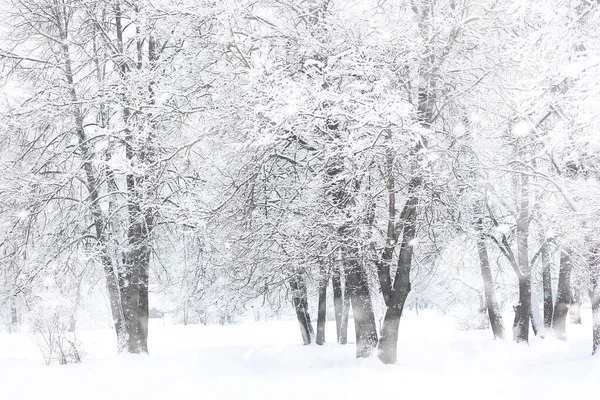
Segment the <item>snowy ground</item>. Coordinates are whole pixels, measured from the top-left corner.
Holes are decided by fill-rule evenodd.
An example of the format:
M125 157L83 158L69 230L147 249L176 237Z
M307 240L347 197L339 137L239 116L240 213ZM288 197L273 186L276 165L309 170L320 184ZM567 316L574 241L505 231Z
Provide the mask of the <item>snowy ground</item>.
M589 325L568 327L570 340L565 343L553 339L533 340L530 346L492 340L490 331L457 331L449 320L430 313L421 316L407 315L401 323L398 365L384 366L377 359L355 360L353 345L341 346L334 343L334 323L328 323L327 345L305 347L299 344L300 336L296 321L279 321L222 326L163 326L161 321L151 321L150 356L114 356L114 340L110 331L89 331L81 333L87 355L82 365L44 367L31 338L23 334L0 334L0 399L162 399L369 399L391 394L394 398L431 399L563 399L597 395L600 390L600 357L590 357L591 335ZM590 318L586 313L583 318L589 322Z

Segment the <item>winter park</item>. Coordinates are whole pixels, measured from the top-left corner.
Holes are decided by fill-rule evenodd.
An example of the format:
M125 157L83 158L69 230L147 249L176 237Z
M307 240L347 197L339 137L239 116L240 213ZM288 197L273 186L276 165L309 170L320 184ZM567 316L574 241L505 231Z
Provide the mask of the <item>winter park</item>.
M0 0L0 399L320 399L591 399L600 389L600 4L599 0Z

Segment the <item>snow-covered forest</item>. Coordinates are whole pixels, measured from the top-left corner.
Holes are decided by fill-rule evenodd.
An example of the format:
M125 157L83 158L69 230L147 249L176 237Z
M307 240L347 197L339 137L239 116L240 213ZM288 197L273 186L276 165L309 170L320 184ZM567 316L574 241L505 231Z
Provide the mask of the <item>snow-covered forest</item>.
M286 376L289 399L319 381L317 399L341 395L325 379L354 381L357 390L341 397L365 398L371 377L380 386L411 375L413 388L442 382L457 393L464 388L441 372L440 365L471 375L491 392L499 380L535 378L507 368L525 362L542 380L576 373L567 380L600 372L594 353L600 350L600 2L591 0L0 0L0 372L15 384L9 398L25 398L18 371L46 376L47 398L82 398L77 388L67 394L51 382L65 375L83 381L91 378L77 364L123 377L124 393L98 386L97 398L141 397L135 385L163 378L151 368L173 370L182 362L181 386L170 392L155 386L151 395L189 397L192 379L228 380L228 374L249 375L243 366L257 354L256 378ZM527 398L538 389L516 385L513 391L488 394ZM217 384L205 398L226 398L234 392ZM184 357L191 350L205 365ZM589 385L574 383L583 394ZM298 363L279 364L292 356ZM140 375L125 381L133 369Z

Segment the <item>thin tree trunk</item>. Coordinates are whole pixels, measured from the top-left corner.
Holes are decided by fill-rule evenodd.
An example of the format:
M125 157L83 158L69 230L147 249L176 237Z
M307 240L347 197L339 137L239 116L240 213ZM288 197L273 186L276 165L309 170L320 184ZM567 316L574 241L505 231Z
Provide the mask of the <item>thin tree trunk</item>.
M344 303L342 288L340 269L339 264L336 259L333 264L332 279L332 285L334 308L335 317L336 325L336 332L337 342L341 344L341 332L343 309L343 301Z
M579 289L572 288L572 296L569 311L570 322L574 324L582 324L581 313L581 294Z
M8 327L9 329L9 333L13 333L13 331L17 328L18 324L17 298L16 295L12 295L9 300L10 304L10 323Z
M516 342L528 342L529 334L529 327L531 311L531 267L529 262L528 247L529 225L529 177L524 174L520 174L521 191L520 196L519 214L516 233L518 266L520 271L519 282L519 302L515 308L515 320L513 326L513 340Z
M551 265L549 256L548 251L547 243L544 243L541 250L541 254L543 266L542 275L543 288L544 308L544 326L546 330L550 329L552 323L553 305L552 285L551 272Z
M530 313L531 325L534 333L537 337L539 335L542 339L545 335L544 334L543 318L540 311L538 299L538 294L535 287L532 282L531 287L531 298Z
M600 353L600 267L600 247L598 244L594 244L591 249L588 258L588 264L591 286L589 293L592 309L592 320L593 324L592 329L592 354L594 355Z
M600 343L600 271L598 271L598 265L594 264L591 268L593 269L592 274L592 288L590 292L590 298L592 306L593 334L593 349L592 354L596 354L599 353Z
M326 304L327 296L327 287L329 283L329 276L328 272L324 266L322 266L320 272L319 288L318 309L317 327L316 344L319 345L323 345L325 342L325 334L326 316L327 308Z
M349 321L349 314L351 306L350 297L350 287L348 284L347 276L345 276L344 289L343 297L342 312L340 326L340 333L338 339L340 344L347 344L348 329Z
M557 295L553 318L552 327L556 337L562 340L566 340L566 319L571 297L570 289L571 283L571 250L566 249L561 252L560 261L559 278L557 291Z
M485 299L486 308L487 308L491 327L495 338L500 339L504 339L505 335L505 331L502 317L497 303L492 275L489 262L489 259L482 230L482 219L480 218L477 223L477 227L479 231L478 240L477 244L481 270L484 287Z
M11 315L11 324L13 327L18 325L18 318L17 305L16 296L14 295L12 296L11 297L10 303Z

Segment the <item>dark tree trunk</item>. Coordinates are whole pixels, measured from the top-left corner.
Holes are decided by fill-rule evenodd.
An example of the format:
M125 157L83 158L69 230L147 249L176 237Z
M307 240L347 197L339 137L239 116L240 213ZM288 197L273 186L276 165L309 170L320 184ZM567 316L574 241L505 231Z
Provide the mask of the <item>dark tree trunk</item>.
M340 267L338 262L334 261L333 267L332 278L332 285L334 308L335 317L336 325L336 332L337 342L341 344L341 332L343 309L343 301L344 303L343 295L341 279Z
M595 269L592 273L592 288L590 292L590 297L592 308L593 332L593 349L592 354L595 354L599 352L600 344L600 271L597 270L598 266L597 263L591 267Z
M393 295L390 304L387 308L382 327L378 355L379 359L386 364L392 364L397 362L397 348L399 324L405 302L410 290L410 258L407 265L405 258L403 266L398 265L398 270L402 269L402 272L396 274ZM412 257L412 250L408 256L406 257Z
M418 198L416 192L421 184L420 177L414 177L409 184L409 192L410 196L405 205L400 217L403 224L403 231L395 277L392 284L389 271L389 263L392 257L393 245L395 237L394 216L395 210L389 207L388 234L388 240L381 261L378 265L378 274L382 291L387 308L382 327L378 353L378 357L383 363L390 364L397 362L397 348L399 324L405 302L411 288L410 278L414 241L416 234L416 225ZM394 202L393 190L389 190L389 202L391 206ZM391 184L387 183L389 189Z
M488 313L491 327L495 338L504 339L505 335L503 320L496 300L495 291L487 250L482 232L482 219L479 219L477 225L478 229L480 232L477 244L481 270L483 280L485 297L485 303Z
M530 306L530 316L531 326L533 331L536 336L542 333L542 327L538 322L538 321L535 316L535 312L534 307L537 305L532 301L534 300L529 300L531 301ZM532 291L532 295L533 297L533 293Z
M549 256L548 251L547 243L544 243L541 250L541 254L543 266L542 275L543 290L544 306L544 325L545 329L550 329L552 323L553 305L552 285L551 272L551 265Z
M153 207L145 202L155 197L153 179L157 154L154 142L156 125L152 113L148 112L141 123L148 122L144 130L147 135L142 141L134 136L131 124L135 122L127 95L123 95L123 112L125 156L132 165L144 167L144 174L127 173L125 180L127 193L128 229L127 233L128 248L123 257L123 274L126 279L120 281L127 285L122 287L125 322L128 334L127 343L129 353L147 353L149 307L148 300L149 278L149 267L151 256L151 235L155 224ZM120 77L125 81L133 70L142 68L141 60L145 57L143 45L147 44L147 55L150 68L154 68L158 57L156 41L154 35L150 34L143 38L141 36L136 39L138 61L134 68L124 57L118 63ZM125 45L124 41L123 12L119 1L115 5L115 30L117 42L116 50L122 53ZM151 105L155 104L154 80L147 84L146 101Z
M375 319L366 271L356 256L353 250L345 259L345 268L347 268L347 278L346 282L352 307L356 337L356 354L357 358L366 358L370 357L378 342Z
M325 335L326 315L327 309L326 305L327 295L327 288L329 281L329 276L328 271L323 266L320 271L321 275L319 282L318 314L317 323L316 345L323 345L325 342Z
M571 297L570 289L571 283L571 259L570 250L562 250L560 258L559 280L558 282L557 295L553 318L552 327L556 337L562 340L566 340L566 319Z
M405 304L401 304L397 306L387 307L381 331L381 337L379 345L378 357L383 363L388 364L396 363L397 359L397 347L399 328L399 324L402 314L402 308Z
M588 261L588 265L591 283L591 288L589 293L592 309L592 315L593 329L592 333L593 345L592 354L594 355L600 353L600 247L596 244L591 249Z
M515 342L528 342L530 316L531 300L531 281L529 276L524 276L519 279L519 303L514 307L515 313L515 317L513 325L513 338Z
M312 341L313 334L314 332L308 311L307 290L303 275L297 274L290 279L290 287L292 291L292 299L296 314L299 324L302 338L305 345L309 345Z

